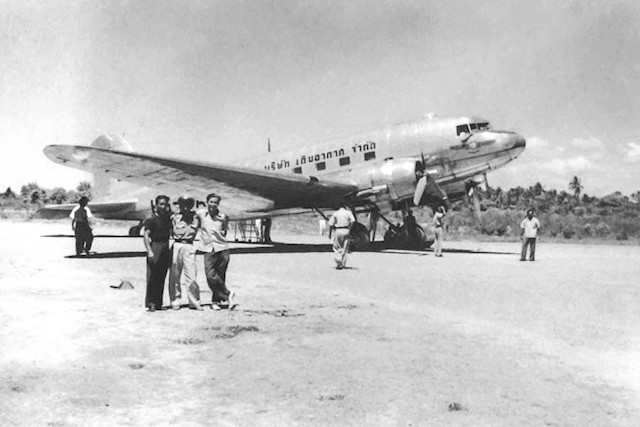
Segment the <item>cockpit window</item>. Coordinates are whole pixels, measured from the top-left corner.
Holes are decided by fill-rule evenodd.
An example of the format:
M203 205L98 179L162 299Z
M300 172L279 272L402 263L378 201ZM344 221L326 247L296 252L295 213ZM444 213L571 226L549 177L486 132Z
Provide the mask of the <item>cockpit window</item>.
M474 123L470 123L468 126L468 130L466 125L461 125L457 126L457 134L460 135L460 133L465 132L469 133L470 132L472 133L487 130L491 129L490 128L490 124L487 122L478 122Z
M458 136L462 134L460 133L467 133L467 134L471 133L469 129L469 125L465 124L461 124L463 125L459 125L456 127L456 131Z

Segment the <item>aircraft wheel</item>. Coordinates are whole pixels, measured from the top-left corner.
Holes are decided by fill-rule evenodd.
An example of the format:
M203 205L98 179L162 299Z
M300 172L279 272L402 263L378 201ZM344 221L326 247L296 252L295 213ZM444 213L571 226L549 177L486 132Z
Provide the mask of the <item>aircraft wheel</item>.
M409 233L410 238L409 241L411 248L419 250L425 249L427 246L427 237L425 232L423 228L416 224L413 228Z
M350 231L350 238L351 242L350 247L353 250L364 250L368 249L370 245L369 238L369 234L367 228L363 224L356 222L352 227Z

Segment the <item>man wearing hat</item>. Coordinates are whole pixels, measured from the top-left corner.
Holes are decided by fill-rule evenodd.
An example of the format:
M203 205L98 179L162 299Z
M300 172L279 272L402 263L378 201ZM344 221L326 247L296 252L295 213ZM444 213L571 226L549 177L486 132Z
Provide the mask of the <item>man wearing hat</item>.
M527 209L527 215L520 224L521 230L522 249L520 261L525 261L526 259L527 247L529 247L529 261L535 261L535 252L537 235L540 229L540 224L538 220L534 215L534 208Z
M190 307L197 310L202 310L200 303L200 294L198 285L196 279L196 250L194 246L194 241L200 225L200 221L193 210L195 203L194 199L189 197L179 197L176 203L180 210L172 216L172 229L174 241L172 260L169 282L169 293L172 308L179 309L182 292L182 288L186 289L188 302Z
M84 252L88 256L92 245L93 237L91 223L93 216L88 206L87 205L89 200L87 196L83 196L78 200L78 205L74 207L69 216L72 221L72 227L75 237L75 243L76 255L80 255Z

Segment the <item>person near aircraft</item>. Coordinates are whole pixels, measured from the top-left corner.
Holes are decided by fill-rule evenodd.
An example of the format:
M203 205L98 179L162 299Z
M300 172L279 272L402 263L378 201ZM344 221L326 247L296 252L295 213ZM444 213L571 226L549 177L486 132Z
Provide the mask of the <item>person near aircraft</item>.
M169 293L172 309L180 309L181 305L182 289L186 291L189 307L198 310L202 310L200 303L200 294L197 282L196 265L196 249L193 242L200 227L200 219L193 210L195 203L194 199L189 197L179 197L175 203L180 210L172 216L172 233L174 242L172 253L172 260L169 281Z
M162 309L163 296L165 279L171 262L171 252L169 241L171 230L171 210L169 197L165 195L158 195L155 199L155 214L144 221L143 226L143 240L147 253L146 266L147 264L146 279L146 285L145 306L151 312Z
M85 255L89 255L93 240L92 224L93 218L91 211L87 205L89 200L87 196L82 196L79 200L77 205L74 207L69 216L72 221L72 228L74 232L75 240L75 247L76 255L81 255L84 251Z
M271 217L266 217L261 219L261 234L262 242L265 243L272 243L272 241L270 235L272 221Z
M228 216L221 212L219 208L221 197L214 193L210 193L206 199L207 209L198 211L201 223L199 234L199 250L204 252L204 266L207 282L212 294L212 309L217 310L224 308L234 309L234 292L227 289L226 282L226 274L230 260L229 247L226 238L228 226Z
M529 248L529 261L535 261L536 242L538 233L540 229L540 222L535 216L535 210L531 208L526 211L526 216L520 224L521 232L520 234L522 242L521 256L520 261L526 261L527 247Z
M444 206L439 206L436 210L433 219L433 224L435 236L434 247L434 252L436 257L442 257L442 247L444 224L444 219L446 212Z
M351 227L355 222L355 218L345 204L342 204L337 211L335 211L329 219L328 223L329 227L329 237L333 239L333 245L334 257L337 269L343 269L346 265L347 257L349 246L349 235Z

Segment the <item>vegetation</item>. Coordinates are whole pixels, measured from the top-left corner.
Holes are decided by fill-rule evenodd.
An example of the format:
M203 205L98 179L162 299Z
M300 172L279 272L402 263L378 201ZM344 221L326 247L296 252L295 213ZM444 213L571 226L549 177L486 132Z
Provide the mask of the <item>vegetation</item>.
M85 195L91 199L91 184L88 182L81 182L74 190L66 190L61 187L56 187L52 189L46 189L41 187L36 183L29 183L21 187L20 191L17 195L11 187L7 187L5 191L0 194L0 218L11 216L23 216L31 214L41 207L47 204L54 204L75 203L81 196Z
M481 195L481 214L478 220L474 214L471 202L456 202L447 216L446 225L449 236L458 238L489 236L496 238L513 239L518 237L520 232L519 226L528 208L533 206L542 225L541 236L562 239L575 239L640 240L640 190L628 196L616 192L600 198L583 193L583 185L578 177L574 177L568 185L569 192L562 190L546 189L539 183L527 188L517 187L506 190L499 188L490 188ZM91 198L91 184L83 181L73 191L60 188L44 189L34 183L23 185L18 194L8 187L0 196L0 217L14 216L23 217L30 215L45 204L75 203L83 194ZM299 220L293 216L287 223L287 229L298 224L301 230L317 233L317 220L311 220L306 216ZM431 224L431 213L429 209L415 210L418 223ZM400 221L401 215L396 213L389 218L395 223ZM380 221L379 235L383 235L386 224ZM274 221L275 229L283 225L283 221Z
M520 229L519 224L525 216L526 210L531 207L536 209L536 214L542 225L541 235L551 237L565 239L614 239L619 240L640 239L640 192L636 192L630 198L617 191L601 198L582 194L583 187L578 177L574 177L569 185L572 195L565 191L545 190L539 182L528 188L518 187L507 190L499 188L491 188L483 193L481 204L481 214L479 222L474 216L469 203L460 202L454 205L448 217L448 232L457 235L479 234L491 236L519 237Z

